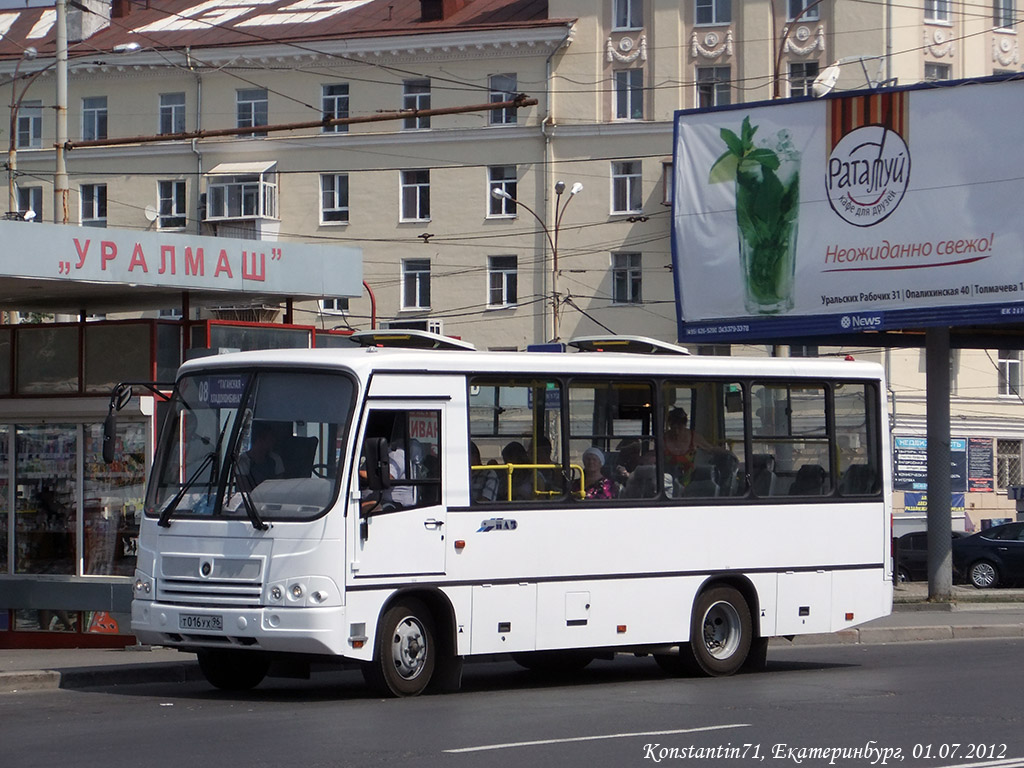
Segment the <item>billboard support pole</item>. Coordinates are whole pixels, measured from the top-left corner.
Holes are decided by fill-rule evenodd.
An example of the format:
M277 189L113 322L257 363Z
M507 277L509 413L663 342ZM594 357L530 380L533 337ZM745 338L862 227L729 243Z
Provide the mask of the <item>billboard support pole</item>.
M952 594L951 538L952 534L951 506L950 391L950 329L946 327L933 327L926 330L926 395L927 411L926 424L927 446L927 548L929 601L950 602Z

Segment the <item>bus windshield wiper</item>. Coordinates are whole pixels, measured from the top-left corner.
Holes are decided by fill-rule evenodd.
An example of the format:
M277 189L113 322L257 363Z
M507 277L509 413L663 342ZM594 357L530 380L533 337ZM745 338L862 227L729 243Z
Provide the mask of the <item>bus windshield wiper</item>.
M241 447L251 428L252 412L248 409L243 416L242 424L232 453L231 472L234 477L236 487L246 511L247 516L255 530L268 530L270 526L262 520L251 495L250 490L244 482L239 482L240 475L239 466Z
M170 518L180 502L189 491L206 468L211 466L216 455L216 451L211 451L205 455L202 461L196 469L178 491L170 502L165 507L161 514L157 524L162 527L170 527Z

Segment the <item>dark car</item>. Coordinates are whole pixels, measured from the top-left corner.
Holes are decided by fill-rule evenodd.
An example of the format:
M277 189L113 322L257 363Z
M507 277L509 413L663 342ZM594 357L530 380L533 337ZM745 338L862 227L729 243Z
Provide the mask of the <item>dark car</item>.
M918 531L902 535L896 541L895 553L897 578L899 582L927 580L928 576L927 559L927 531ZM953 531L952 536L954 540L966 535L959 531Z
M1006 583L1024 579L1024 522L1014 522L992 527L970 536L963 537L953 542L953 567L956 574L978 589L993 587L1000 583Z

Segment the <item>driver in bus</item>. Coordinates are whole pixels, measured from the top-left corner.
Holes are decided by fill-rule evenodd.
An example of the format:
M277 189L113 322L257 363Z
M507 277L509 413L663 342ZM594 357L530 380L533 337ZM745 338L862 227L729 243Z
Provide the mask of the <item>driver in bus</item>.
M239 483L249 490L253 489L265 480L284 476L285 466L282 457L275 451L276 437L272 425L264 421L254 421L251 428L250 448L239 457L238 466Z

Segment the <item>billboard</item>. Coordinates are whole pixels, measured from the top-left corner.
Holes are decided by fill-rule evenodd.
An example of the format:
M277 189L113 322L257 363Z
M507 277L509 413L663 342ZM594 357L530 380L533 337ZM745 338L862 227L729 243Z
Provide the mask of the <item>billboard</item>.
M1016 208L1024 190L1024 152L1020 148L1020 126L1024 120L1024 79L989 78L982 81L944 83L806 99L736 105L720 110L679 112L675 117L672 242L680 341L725 342L941 325L1018 322L1024 319L1024 222Z

